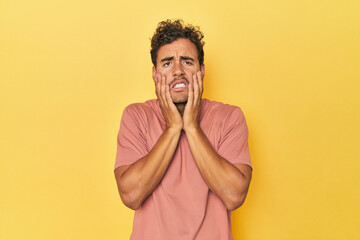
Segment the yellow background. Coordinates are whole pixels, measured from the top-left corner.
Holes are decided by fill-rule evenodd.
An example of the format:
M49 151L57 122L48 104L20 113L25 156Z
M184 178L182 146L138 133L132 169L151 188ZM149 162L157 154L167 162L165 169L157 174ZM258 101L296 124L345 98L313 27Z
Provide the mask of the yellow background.
M126 208L119 198L113 173L116 149L116 137L123 108L132 102L142 102L155 96L151 76L150 39L158 22L167 18L182 18L186 21L200 26L205 34L205 61L206 69L204 97L240 106L244 111L250 131L249 143L254 168L253 179L248 197L244 205L232 214L234 239L249 240L360 239L360 105L360 0L309 1L269 0L257 1L160 1L28 0L0 0L0 206L0 240L21 239L128 239L131 232L133 211Z

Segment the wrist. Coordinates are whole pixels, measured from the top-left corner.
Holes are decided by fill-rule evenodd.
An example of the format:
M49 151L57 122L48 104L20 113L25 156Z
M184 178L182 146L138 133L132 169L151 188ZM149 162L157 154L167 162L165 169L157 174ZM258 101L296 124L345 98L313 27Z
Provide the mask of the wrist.
M182 128L182 126L167 126L165 130L166 131L170 133L177 133L181 132Z
M184 127L184 131L187 133L194 133L202 131L199 125L200 124L192 124L190 125L185 125Z

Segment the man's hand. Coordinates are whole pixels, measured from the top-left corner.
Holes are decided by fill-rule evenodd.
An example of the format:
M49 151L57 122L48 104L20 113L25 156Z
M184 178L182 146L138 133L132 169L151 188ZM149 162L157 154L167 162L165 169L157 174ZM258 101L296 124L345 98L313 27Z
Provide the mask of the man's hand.
M169 85L167 83L166 85L166 80L165 76L161 76L161 74L155 74L154 79L156 87L156 94L158 98L161 110L166 123L166 127L168 128L172 128L176 130L181 130L183 127L183 121L181 116L178 110L172 100L170 93Z
M245 199L248 191L252 172L249 166L242 164L233 164L221 156L216 152L204 133L201 129L199 123L199 118L201 107L201 98L203 91L203 76L201 72L197 72L189 85L188 99L183 116L184 127L183 128L186 134L192 155L197 166L204 180L209 187L211 191L217 195L227 209L231 211L241 206Z
M199 71L197 73L193 75L192 81L190 81L188 91L188 100L186 105L185 108L183 116L183 124L184 124L183 128L185 132L188 130L198 130L199 128L199 118L201 107L201 99L203 91L203 78L202 73L203 72Z

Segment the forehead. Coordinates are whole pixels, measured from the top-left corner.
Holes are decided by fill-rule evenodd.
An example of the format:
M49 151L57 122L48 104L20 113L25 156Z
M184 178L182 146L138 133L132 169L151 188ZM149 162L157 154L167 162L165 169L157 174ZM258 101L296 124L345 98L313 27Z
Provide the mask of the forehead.
M173 42L169 44L163 45L158 51L158 53L157 60L161 60L162 58L169 57L175 57L186 56L190 57L197 58L197 50L195 44L192 43L189 39L185 39L181 38L182 39L178 39Z

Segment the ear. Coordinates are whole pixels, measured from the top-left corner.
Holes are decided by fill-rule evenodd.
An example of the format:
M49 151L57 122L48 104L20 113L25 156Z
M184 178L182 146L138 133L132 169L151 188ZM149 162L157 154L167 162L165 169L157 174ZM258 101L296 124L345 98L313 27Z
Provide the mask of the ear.
M153 66L152 71L152 77L155 82L156 76L156 70L155 66Z
M202 74L202 78L204 78L205 74L205 65L204 64L202 65L201 66L200 70Z

